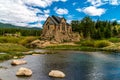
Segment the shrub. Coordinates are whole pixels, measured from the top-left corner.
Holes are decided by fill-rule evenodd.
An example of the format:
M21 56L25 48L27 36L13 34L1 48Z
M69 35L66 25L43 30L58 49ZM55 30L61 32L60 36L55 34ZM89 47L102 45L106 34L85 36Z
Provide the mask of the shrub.
M108 40L114 43L120 42L120 38L111 38L109 39Z
M81 46L94 47L94 41L92 40L84 40L86 41L81 41Z
M111 42L106 40L97 40L99 41L95 41L94 46L99 48L106 47L111 45Z

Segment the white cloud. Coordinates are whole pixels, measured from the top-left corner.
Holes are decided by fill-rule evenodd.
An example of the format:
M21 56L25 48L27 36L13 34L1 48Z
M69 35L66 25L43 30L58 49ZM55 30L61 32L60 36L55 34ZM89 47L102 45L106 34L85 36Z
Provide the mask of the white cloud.
M79 12L82 12L82 9L80 8L75 9Z
M44 13L48 14L49 12L50 14L50 10L48 9L43 11L45 12Z
M111 0L108 2L112 5L119 5L119 4L118 0Z
M35 25L31 25L28 23L35 22L40 22L39 25L40 23L39 27L40 25L41 27L41 23L43 20L44 22L49 15L50 11L49 9L44 10L32 7L33 6L38 6L42 8L45 8L49 6L54 2L62 1L63 2L68 1L66 0L0 0L0 22L5 23L9 23L14 25L23 26L32 26L32 27ZM37 13L42 13L38 15L37 14Z
M59 1L66 2L68 0L22 0L24 3L29 5L42 7L44 8L51 5L53 2L58 2Z
M112 18L114 19L111 19L111 21L116 21L116 18Z
M89 2L94 6L101 6L103 4L101 0L87 0L87 2Z
M87 0L87 2L88 2L93 6L100 6L104 4L116 5L120 5L120 0Z
M66 2L68 0L61 0L62 2Z
M97 8L93 6L90 6L85 8L84 7L83 12L86 14L92 16L100 16L105 13L106 10L102 8Z
M120 23L120 20L117 20L118 23Z
M78 3L74 2L72 4L73 6L77 4Z
M68 14L68 10L64 8L62 9L63 8L59 8L55 7L54 10L55 10L57 14L61 15L66 14Z

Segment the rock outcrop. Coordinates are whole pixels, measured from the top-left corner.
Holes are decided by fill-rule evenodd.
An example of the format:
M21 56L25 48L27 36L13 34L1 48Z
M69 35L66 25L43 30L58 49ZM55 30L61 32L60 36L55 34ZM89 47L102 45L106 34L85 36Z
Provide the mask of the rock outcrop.
M31 76L32 74L32 70L31 70L27 68L22 67L17 71L16 76Z
M23 60L13 60L11 63L11 65L17 65L26 64L27 62Z
M56 70L51 70L49 74L49 76L59 78L64 78L65 76L65 75L62 71Z

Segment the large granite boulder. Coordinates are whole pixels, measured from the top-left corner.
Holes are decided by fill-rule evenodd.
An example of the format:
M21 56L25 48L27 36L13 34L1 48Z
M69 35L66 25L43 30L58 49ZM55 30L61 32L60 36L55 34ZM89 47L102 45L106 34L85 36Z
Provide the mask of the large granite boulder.
M11 63L11 65L17 65L26 64L27 62L23 60L13 60Z
M27 68L22 67L17 71L16 75L19 76L31 76L32 75L32 71L31 70Z
M49 76L59 78L64 78L65 76L65 75L62 71L56 70L52 70L49 72Z

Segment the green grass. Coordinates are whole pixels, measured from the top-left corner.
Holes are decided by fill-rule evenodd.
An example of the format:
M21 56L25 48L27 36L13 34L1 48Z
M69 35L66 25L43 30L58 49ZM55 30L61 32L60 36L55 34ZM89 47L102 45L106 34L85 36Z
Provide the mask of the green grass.
M116 38L112 37L113 38L107 39L111 42L116 43L120 42L120 38Z
M18 44L8 43L0 43L0 52L20 52L29 50L29 49L23 46Z
M20 42L19 40L19 44L21 44L25 46L31 42L37 39L38 39L38 37L30 36L26 37L24 37Z
M22 40L22 37L18 37L6 36L0 36L0 43L19 43L20 40Z
M111 42L107 40L98 40L94 42L94 47L101 48L106 47L111 45Z
M0 61L8 60L14 58L14 56L17 56L18 58L22 58L20 57L25 55L21 53L8 53L6 54L0 54Z
M50 46L46 47L46 49L50 49L51 51L51 49L56 50L73 50L86 51L94 51L99 50L97 48L89 47L82 46L78 45L72 46L74 45L61 45L57 46Z

